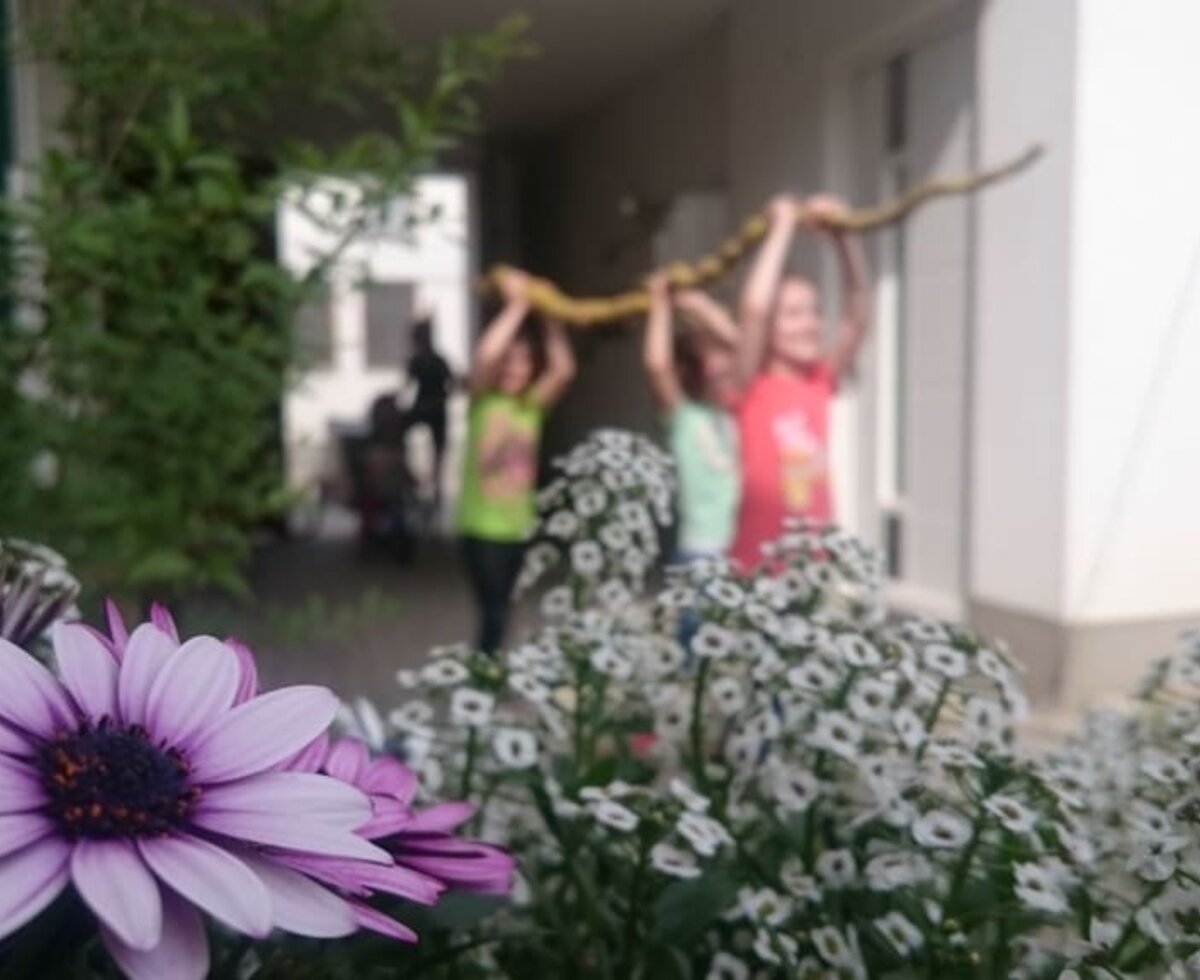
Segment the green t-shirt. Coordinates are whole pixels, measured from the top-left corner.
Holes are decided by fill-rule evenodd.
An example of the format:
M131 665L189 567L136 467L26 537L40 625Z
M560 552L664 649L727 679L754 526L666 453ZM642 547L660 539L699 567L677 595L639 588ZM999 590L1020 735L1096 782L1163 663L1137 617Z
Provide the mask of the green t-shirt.
M520 541L528 537L535 523L535 493L538 448L545 410L532 399L490 392L473 399L470 406L465 462L457 525L462 534L498 541Z
M676 464L679 489L679 520L678 549L685 554L722 554L729 548L734 534L740 490L740 469L737 434L734 420L728 412L711 404L685 399L667 416L668 442Z

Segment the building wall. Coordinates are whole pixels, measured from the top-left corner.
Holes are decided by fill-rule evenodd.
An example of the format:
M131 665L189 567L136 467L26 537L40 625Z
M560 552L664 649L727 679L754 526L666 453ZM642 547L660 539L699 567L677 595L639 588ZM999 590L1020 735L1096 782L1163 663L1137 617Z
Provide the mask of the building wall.
M1071 303L1064 614L1070 621L1089 624L1156 617L1200 616L1200 434L1200 167L1200 131L1194 123L1200 72L1195 46L1200 34L1200 5L1188 0L1159 0L1133 5L1116 0L1088 0L1080 5Z

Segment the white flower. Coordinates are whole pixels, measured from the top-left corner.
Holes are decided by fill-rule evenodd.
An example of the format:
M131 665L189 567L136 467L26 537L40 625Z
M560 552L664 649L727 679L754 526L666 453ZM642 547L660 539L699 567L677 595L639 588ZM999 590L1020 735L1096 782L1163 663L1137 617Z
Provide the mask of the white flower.
M835 888L844 888L852 884L856 876L856 864L853 854L847 849L836 849L823 852L816 860L815 867L817 874L826 884Z
M594 669L619 681L627 680L632 676L633 670L631 663L626 657L611 648L606 646L595 649L589 657L589 662Z
M890 851L877 855L869 860L864 871L869 889L884 892L900 888L908 888L922 881L927 880L930 874L930 867L922 855L901 851Z
M436 796L442 788L444 781L444 774L440 762L430 754L413 763L410 759L410 764L417 776L419 784L431 795Z
M743 608L742 612L749 624L762 633L773 636L780 628L779 619L773 611L763 603L751 600L747 602Z
M1016 834L1026 834L1032 831L1036 825L1037 815L1017 799L1005 794L995 794L983 801L985 809L999 820L1002 826L1010 832Z
M824 926L811 930L810 937L814 947L823 960L831 966L857 970L860 965L858 955L844 936L836 927Z
M847 699L847 706L852 714L861 721L878 723L886 720L892 713L892 703L895 693L895 686L880 679L867 677L857 682Z
M780 882L792 897L800 901L811 903L820 903L823 899L823 894L814 878L807 874L802 861L793 854L785 860L779 871Z
M792 936L774 930L760 929L755 934L753 946L754 952L762 962L778 966L793 962L798 949L798 943Z
M694 790L678 777L673 777L670 782L669 789L672 795L684 805L686 809L696 812L706 812L710 806L710 800Z
M655 724L655 734L667 741L676 741L686 736L689 731L690 723L690 704L684 697L677 696L664 703L656 715Z
M944 849L958 849L965 845L972 835L972 824L964 818L950 811L934 809L924 814L915 821L912 827L912 835L916 843L924 847Z
M704 815L690 811L686 811L679 816L676 829L699 856L708 857L715 855L722 845L732 843L732 839L724 826L713 819Z
M631 832L639 826L639 818L636 813L617 801L605 798L589 804L589 809L594 818L600 823L611 829L621 832Z
M450 719L452 724L462 726L485 726L491 721L495 698L489 693L469 688L460 688L453 693L450 706Z
M746 886L738 891L738 906L743 917L758 925L777 927L783 924L790 915L792 902L770 888L753 889Z
M710 622L706 622L698 629L691 642L692 649L698 657L715 659L724 658L734 651L736 643L736 636L731 630Z
M601 584L596 593L597 601L604 607L610 610L620 610L632 603L633 597L627 585L619 579L611 579Z
M1062 876L1057 871L1035 863L1017 863L1014 867L1015 886L1014 890L1017 897L1026 905L1035 910L1057 915L1069 912L1069 906L1062 889Z
M846 663L855 668L874 668L882 664L883 659L879 650L864 638L856 634L843 634L836 637L836 644L839 652Z
M934 643L924 648L922 659L925 666L949 679L962 679L967 673L969 664L966 656L962 651L941 643Z
M972 741L999 745L1007 728L1006 713L1000 704L988 698L974 697L967 701L965 712L965 728Z
M787 812L802 812L808 809L821 795L820 781L809 771L797 766L780 764L773 767L770 773L770 784L772 793L782 809Z
M750 968L744 961L724 951L719 951L713 956L705 980L749 980L750 974Z
M650 858L652 866L663 874L682 879L693 879L700 876L701 870L692 854L664 842L659 842L651 849Z
M549 701L551 694L550 688L536 678L532 674L521 671L513 671L508 678L508 685L512 690L529 700L542 704Z
M580 527L580 521L574 512L566 510L554 512L547 520L545 526L546 533L552 536L565 539L573 537L577 534Z
M570 588L565 585L560 585L546 592L541 601L541 612L547 619L557 619L567 616L573 608L573 598Z
M1189 783L1191 777L1186 765L1179 757L1171 755L1154 748L1148 748L1143 751L1139 770L1151 779L1157 782L1168 785Z
M727 580L717 579L708 583L704 590L706 594L719 604L729 609L738 609L745 600L745 592L737 585Z
M654 637L644 645L640 665L649 673L655 677L661 677L675 673L684 663L685 655L679 644L670 639L658 637Z
M949 639L949 634L942 624L931 621L915 619L905 623L902 630L909 639L920 642L940 643Z
M1072 860L1080 865L1089 866L1096 860L1096 850L1092 841L1083 833L1076 832L1061 824L1056 824L1055 829L1058 840Z
M395 674L395 679L397 683L402 689L409 690L416 688L421 681L415 671L407 669L398 669Z
M979 756L958 743L944 739L939 739L930 743L927 752L927 756L930 760L938 763L946 768L957 769L983 768L983 763Z
M576 494L574 504L576 512L583 518L590 518L595 517L602 513L607 505L608 501L607 495L603 489L595 485L591 485Z
M607 549L617 552L623 551L631 545L629 530L622 524L616 524L610 523L601 528L597 535L599 541Z
M463 664L455 660L447 659L438 659L427 664L421 671L421 678L427 683L433 686L448 686L460 683L470 678L469 672Z
M424 730L433 721L435 714L433 707L425 701L412 700L400 707L391 711L388 716L388 721L393 727L402 731L410 731L414 729Z
M893 911L882 917L874 920L875 927L888 941L901 957L907 957L919 950L924 944L924 935L911 921L900 912Z
M823 748L850 761L857 757L863 733L860 725L842 713L830 711L819 713L815 729L810 738L811 744L819 748Z
M508 769L520 770L534 766L538 760L537 742L533 733L522 729L504 727L497 729L493 737L493 750L500 764Z
M977 667L982 674L997 683L1008 680L1011 672L999 655L987 648L982 648L977 651L975 661Z
M804 663L790 669L787 674L788 683L799 689L819 693L829 692L836 688L839 682L838 674L830 667L820 660L810 659Z
M732 716L745 707L747 700L743 686L736 678L727 676L716 679L709 689L709 694L720 712L727 716Z
M604 555L602 550L596 542L589 540L583 540L572 545L570 554L572 569L578 574L586 578L595 577L604 567Z
M924 722L911 708L903 707L898 709L893 713L892 720L893 725L904 747L911 752L919 748L927 738L927 734Z

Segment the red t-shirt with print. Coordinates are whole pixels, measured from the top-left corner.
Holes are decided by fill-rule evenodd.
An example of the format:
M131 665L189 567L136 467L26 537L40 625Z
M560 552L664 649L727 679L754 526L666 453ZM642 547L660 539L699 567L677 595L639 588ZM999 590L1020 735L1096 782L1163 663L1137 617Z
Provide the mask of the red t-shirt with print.
M838 384L836 374L828 363L823 361L800 373L764 372L754 379L742 397L737 410L741 457L742 495L732 556L747 570L759 565L762 545L780 536L786 517L801 516L823 523L830 523L833 515L828 462L829 409Z

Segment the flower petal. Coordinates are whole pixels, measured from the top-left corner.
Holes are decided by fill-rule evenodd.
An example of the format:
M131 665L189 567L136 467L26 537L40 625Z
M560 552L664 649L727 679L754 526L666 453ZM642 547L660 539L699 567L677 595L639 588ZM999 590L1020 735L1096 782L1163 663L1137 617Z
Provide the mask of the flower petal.
M101 930L102 939L110 954L128 980L204 980L209 974L209 951L202 920L195 908L168 890L162 893L162 925L160 942L152 949L140 952L124 944L106 928Z
M295 686L264 694L234 708L220 719L218 724L197 737L189 754L193 769L193 777L201 783L224 782L263 772L278 762L295 755L329 726L337 711L337 698L326 688L311 686Z
M117 682L119 667L111 653L90 629L80 623L60 623L54 626L52 636L55 657L62 682L82 712L94 721L106 716L117 718Z
M10 935L35 917L57 897L69 880L70 845L59 837L49 836L0 860L0 939Z
M54 826L44 815L37 813L0 814L0 858L7 856L45 837L54 830Z
M355 932L358 927L354 912L344 899L299 872L270 861L248 855L242 855L243 859L264 884L271 896L274 926L292 933L317 938L339 938Z
M122 662L118 682L118 703L123 720L129 724L145 724L147 702L156 677L178 646L170 637L152 624L142 624L135 629L128 642Z
M21 757L30 757L34 752L34 745L28 738L4 723L0 721L0 754Z
M197 827L235 839L313 854L350 858L374 862L389 863L391 858L382 850L350 831L316 820L306 820L300 815L289 812L260 813L214 810L196 810L191 820Z
M170 638L177 647L180 643L179 633L174 618L167 608L160 603L156 602L151 604L150 614L153 625Z
M241 670L241 676L235 702L239 704L249 700L258 694L258 679L256 663L251 649L241 641L233 637L228 637L225 642L228 647L234 651L238 658Z
M451 831L470 819L475 813L475 805L465 802L451 802L430 807L414 814L404 828L406 833L427 833L434 832L441 833Z
M118 662L122 661L129 639L129 634L122 615L119 608L113 600L110 598L105 600L104 608L113 650Z
M397 759L389 756L383 756L371 762L361 782L361 788L369 793L384 794L395 798L404 805L409 805L416 794L418 786L418 778L415 772Z
M290 771L317 773L321 768L329 749L329 737L327 732L323 732L293 758L279 764L279 768Z
M134 949L147 951L159 944L162 929L162 902L158 885L132 843L124 839L96 840L83 838L75 843L71 861L71 877L80 896L104 926L124 944Z
M0 718L16 727L45 738L51 737L57 732L77 724L77 717L69 699L60 684L46 668L26 652L6 640L0 639Z
M365 774L370 760L366 744L359 739L347 736L335 742L329 752L324 767L325 771L335 778L344 782L357 785Z
M244 862L226 850L199 838L181 834L141 839L137 843L141 854L155 874L180 895L203 909L235 930L257 938L267 935L271 928L272 911L270 897L265 886Z
M269 772L230 783L213 786L206 789L198 807L203 811L214 810L270 814L282 811L302 815L303 819L310 819L351 830L358 828L370 818L372 813L370 800L359 790L334 778L318 774L291 772Z
M361 927L403 942L414 943L418 941L418 935L410 928L363 903L351 901L350 904Z
M40 779L33 768L14 758L0 755L0 813L23 813L38 809L46 804L46 795Z
M158 673L147 699L146 726L153 734L177 747L186 748L197 735L222 718L232 706L241 678L241 669L237 656L229 647L212 637L200 636L187 641L173 653Z

